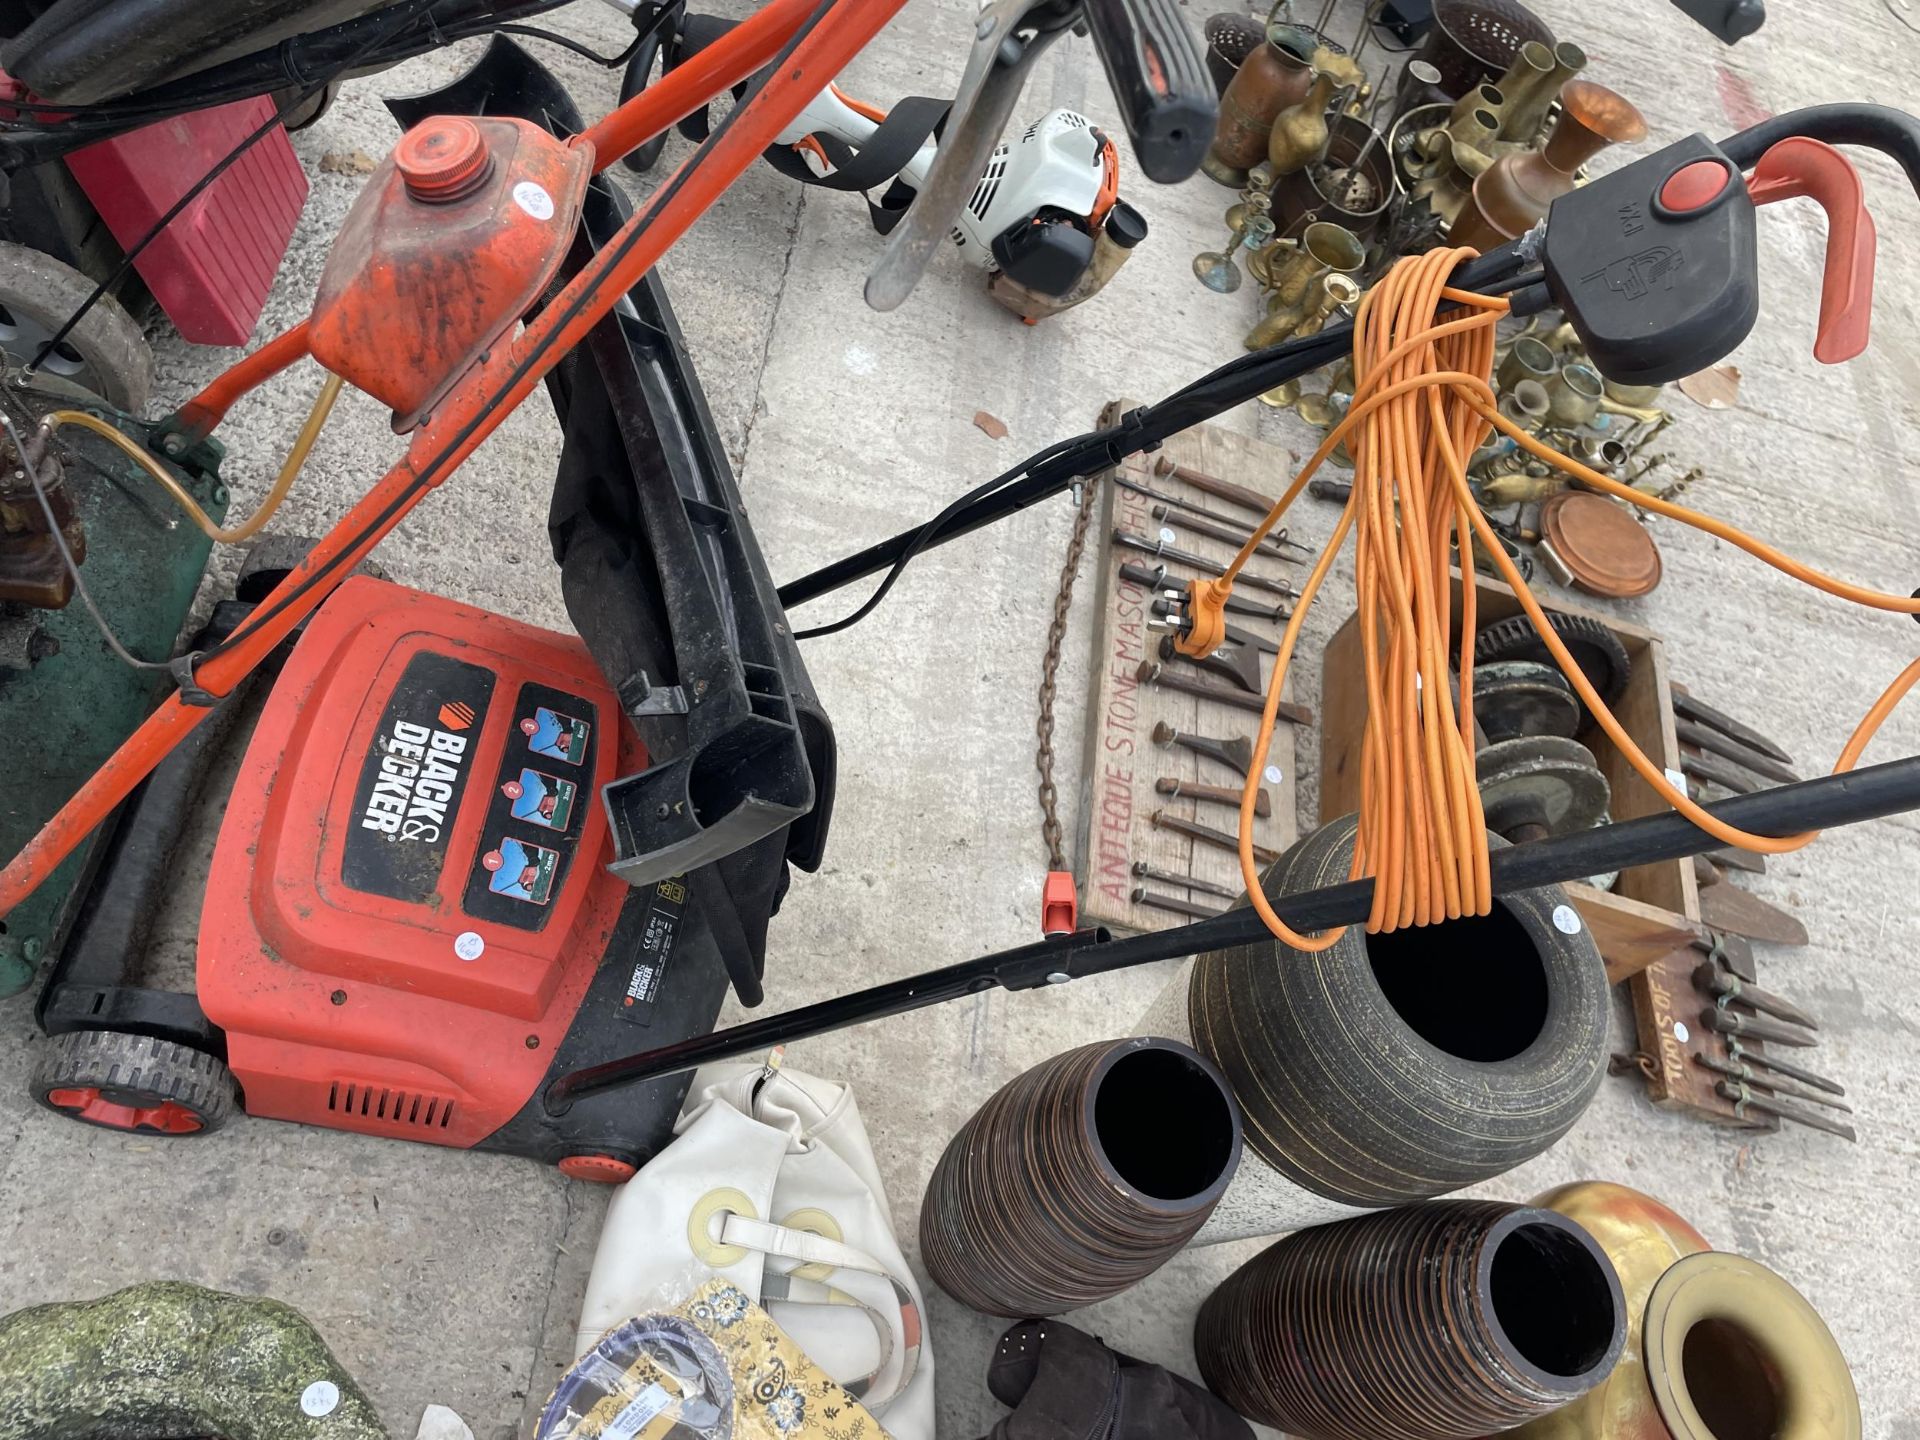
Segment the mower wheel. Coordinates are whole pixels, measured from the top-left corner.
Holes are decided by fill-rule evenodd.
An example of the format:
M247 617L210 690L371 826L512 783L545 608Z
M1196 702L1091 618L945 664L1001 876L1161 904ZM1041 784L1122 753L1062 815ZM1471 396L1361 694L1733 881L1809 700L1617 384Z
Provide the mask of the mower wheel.
M91 392L116 409L136 415L143 409L151 387L153 356L140 328L116 299L103 297L49 356L42 369ZM93 282L83 273L44 253L16 243L0 242L0 354L11 368L25 367L94 289Z
M33 1098L47 1108L82 1122L116 1130L170 1136L188 1136L213 1132L229 1120L237 1105L238 1089L226 1065L217 1057L174 1042L120 1032L99 1030L71 1032L51 1037L29 1083Z

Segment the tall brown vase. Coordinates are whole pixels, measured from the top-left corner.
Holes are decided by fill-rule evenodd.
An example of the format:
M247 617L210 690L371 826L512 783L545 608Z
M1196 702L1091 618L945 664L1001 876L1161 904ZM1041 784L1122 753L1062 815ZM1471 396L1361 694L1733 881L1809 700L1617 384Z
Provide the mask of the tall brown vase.
M1553 201L1573 189L1575 172L1597 153L1613 144L1632 143L1646 137L1647 125L1638 109L1617 93L1592 81L1572 80L1561 91L1562 112L1545 144L1539 150L1511 153L1500 158L1475 180L1470 197L1449 231L1449 244L1487 250L1521 234L1545 216Z

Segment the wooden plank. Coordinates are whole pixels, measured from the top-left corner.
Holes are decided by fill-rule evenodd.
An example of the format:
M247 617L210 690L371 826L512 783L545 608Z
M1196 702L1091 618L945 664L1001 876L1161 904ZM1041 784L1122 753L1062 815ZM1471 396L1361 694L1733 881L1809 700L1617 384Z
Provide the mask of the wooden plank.
M1154 782L1163 777L1238 788L1240 777L1226 767L1181 747L1159 747L1151 739L1157 723L1218 739L1256 735L1257 714L1137 683L1140 662L1155 658L1160 633L1146 629L1153 594L1118 575L1122 563L1155 564L1151 556L1111 545L1109 537L1117 526L1153 538L1164 524L1150 514L1154 502L1103 480L1090 493L1098 509L1087 551L1095 622L1076 853L1082 922L1142 933L1185 923L1179 915L1132 903L1135 886L1225 908L1226 901L1131 875L1134 861L1241 891L1239 863L1233 852L1154 827L1150 818L1159 809L1232 833L1238 816L1231 806L1157 794ZM1274 495L1293 472L1286 450L1208 424L1171 437L1159 453L1183 465ZM1273 813L1255 823L1255 842L1282 851L1295 840L1295 727L1280 721L1267 760L1282 778L1266 781ZM1152 457L1132 457L1119 470L1140 483L1202 506L1222 523L1249 529L1250 515L1152 470ZM1234 546L1175 527L1170 543L1225 567ZM1304 575L1304 569L1263 555L1248 569L1277 578ZM1283 624L1235 615L1234 625L1278 640ZM1194 572L1169 563L1166 573L1177 583ZM1236 592L1266 602L1267 593L1244 588ZM1270 678L1273 656L1262 657L1262 678Z

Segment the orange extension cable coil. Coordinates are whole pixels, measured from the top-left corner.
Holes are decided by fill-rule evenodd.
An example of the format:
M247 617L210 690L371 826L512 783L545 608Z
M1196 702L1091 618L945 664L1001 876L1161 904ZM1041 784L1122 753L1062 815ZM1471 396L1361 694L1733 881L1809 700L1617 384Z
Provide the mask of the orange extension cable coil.
M1476 535L1514 591L1574 691L1627 760L1675 809L1722 843L1770 854L1798 849L1818 832L1778 838L1749 834L1711 817L1638 748L1574 661L1481 512L1467 482L1466 463L1494 429L1588 487L1720 537L1816 589L1867 607L1920 614L1920 597L1895 596L1833 579L1722 522L1616 482L1527 434L1498 413L1492 383L1496 326L1509 309L1506 299L1453 289L1446 279L1474 250L1445 249L1403 259L1362 299L1354 324L1352 404L1217 581L1190 581L1183 652L1203 655L1220 642L1224 602L1240 569L1331 453L1344 441L1354 461L1352 496L1305 584L1280 644L1238 817L1239 854L1250 903L1274 935L1301 951L1324 951L1342 932L1303 937L1286 925L1266 899L1253 853L1254 804L1286 677L1305 617L1351 531L1356 537L1355 569L1368 698L1358 838L1350 878L1376 881L1368 932L1382 932L1490 911L1489 848L1476 781L1472 689L1474 587L1460 589L1458 704L1449 663L1454 620L1449 570L1454 549L1470 557ZM1850 770L1881 724L1920 678L1919 657L1902 671L1870 709L1840 753L1833 772Z

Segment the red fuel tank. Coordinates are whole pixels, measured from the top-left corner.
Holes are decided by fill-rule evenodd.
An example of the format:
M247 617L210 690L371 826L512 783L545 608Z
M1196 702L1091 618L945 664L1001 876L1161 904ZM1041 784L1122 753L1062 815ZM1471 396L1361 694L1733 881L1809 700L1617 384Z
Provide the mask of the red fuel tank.
M392 407L396 433L411 431L466 372L531 309L567 254L591 171L592 151L572 148L531 123L513 118L443 116L427 119L407 132L370 179L340 231L320 281L309 329L312 354L323 366Z

